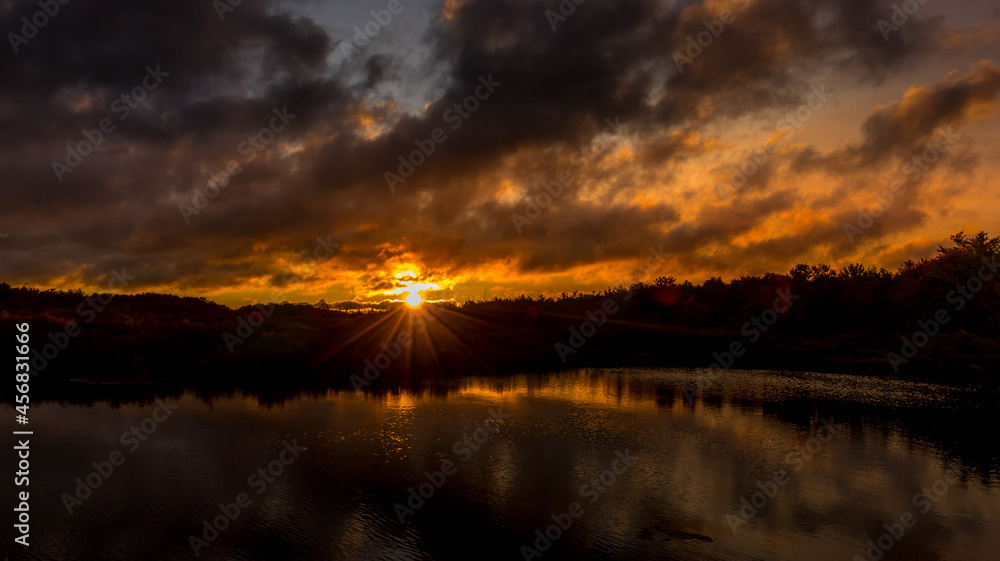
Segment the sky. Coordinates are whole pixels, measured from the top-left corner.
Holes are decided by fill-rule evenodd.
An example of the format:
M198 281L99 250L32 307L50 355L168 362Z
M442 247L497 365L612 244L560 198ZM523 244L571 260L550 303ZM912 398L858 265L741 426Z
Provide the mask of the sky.
M379 303L419 292L426 301L587 291L664 276L690 281L787 271L799 263L857 264L895 269L905 260L929 257L956 232L1000 231L997 155L1000 148L1000 6L991 1L742 0L669 1L427 0L314 1L212 0L52 2L0 0L0 27L7 39L0 55L0 281L46 288L169 293L204 297L233 306L263 301Z

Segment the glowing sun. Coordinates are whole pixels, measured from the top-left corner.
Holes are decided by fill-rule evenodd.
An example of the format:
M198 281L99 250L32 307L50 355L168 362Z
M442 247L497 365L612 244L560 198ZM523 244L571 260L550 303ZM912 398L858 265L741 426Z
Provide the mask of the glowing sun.
M418 292L411 292L406 298L406 302L409 306L414 307L421 305L422 299Z

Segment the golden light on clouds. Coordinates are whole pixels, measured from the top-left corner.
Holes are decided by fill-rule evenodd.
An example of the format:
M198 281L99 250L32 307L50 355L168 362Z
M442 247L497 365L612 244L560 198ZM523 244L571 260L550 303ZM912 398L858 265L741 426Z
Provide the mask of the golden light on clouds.
M395 299L392 301L402 301L414 308L424 301L423 292L441 290L441 285L430 282L419 282L416 280L420 278L420 273L418 269L414 267L408 267L407 269L396 272L393 276L398 287L393 289L380 292L385 296L399 296L405 294L406 296L401 299Z
M563 3L571 20L553 23L519 3L445 0L411 9L346 59L338 55L354 35L325 20L250 30L232 26L230 49L208 49L189 58L191 68L178 73L72 174L54 177L48 164L68 138L50 138L45 130L94 128L108 106L100 100L132 80L129 55L95 74L84 65L50 82L20 68L54 68L56 49L28 51L11 70L33 87L0 103L12 130L29 131L8 143L9 186L0 191L6 282L105 290L107 271L124 267L137 278L128 288L209 297L227 304L272 300L374 304L568 292L605 288L642 264L651 245L677 255L661 273L697 283L708 277L787 271L797 263L827 260L830 266L876 258L889 246L894 259L926 256L958 229L996 231L999 200L996 190L1000 69L993 60L999 22L991 10L956 18L922 12L887 40L874 25L876 12L843 2L790 12L757 0L714 0L670 6L658 1L620 5ZM875 195L906 175L901 168L943 129L952 127L962 135L855 244L841 227L878 203ZM448 134L393 191L384 179L438 127ZM238 147L285 106L296 118L246 160ZM245 168L186 215L177 211L232 159ZM317 235L343 240L343 252L319 263L308 262ZM835 91L830 105L802 106L823 82ZM120 43L86 33L100 47L88 55L121 54ZM547 201L523 228L511 219L536 201ZM802 109L811 116L793 128L779 124ZM698 51L680 72L673 54ZM127 28L95 20L109 38ZM158 17L182 31L191 18ZM137 3L123 13L148 11L157 5ZM37 196L51 189L66 189L65 197ZM721 27L714 21L728 11L734 20ZM558 180L566 183L555 195L545 190ZM52 114L50 125L25 118ZM202 46L183 40L178 53ZM266 3L240 8L257 14Z
M361 137L369 141L374 140L390 130L393 122L396 118L396 104L391 100L385 100L375 104L362 104L358 110L356 116L357 122L356 127L358 132Z
M443 5L442 10L442 17L446 20L452 20L457 12L462 6L466 2L463 0L446 0Z

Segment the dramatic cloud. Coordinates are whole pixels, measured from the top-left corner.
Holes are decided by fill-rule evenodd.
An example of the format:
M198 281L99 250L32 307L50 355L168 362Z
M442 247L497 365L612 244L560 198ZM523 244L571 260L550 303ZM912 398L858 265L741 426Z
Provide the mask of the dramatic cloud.
M529 0L403 1L391 18L370 14L394 4L245 1L220 15L214 3L194 0L65 4L38 29L26 26L40 9L35 1L2 3L0 23L11 45L0 65L0 162L5 180L0 195L0 281L60 287L101 287L114 269L134 275L128 290L158 290L210 296L229 303L277 297L292 300L383 300L412 283L423 283L438 298L462 297L466 291L541 292L598 288L623 280L655 250L673 254L660 273L690 279L788 269L797 262L867 260L887 267L930 246L912 238L940 239L968 225L995 231L996 213L963 199L968 186L995 171L978 136L995 137L1000 72L994 59L997 14L988 8L950 20L927 5L887 36L878 23L894 14L889 0L707 0L702 3L633 0L581 3ZM943 126L962 127L962 140L919 180L922 187L907 190L858 242L843 231L906 159L925 147ZM754 162L742 185L720 198L719 181L727 181ZM823 138L845 122L859 138ZM811 105L821 84L837 93L818 106ZM769 147L766 162L747 154ZM975 27L958 25L975 15Z

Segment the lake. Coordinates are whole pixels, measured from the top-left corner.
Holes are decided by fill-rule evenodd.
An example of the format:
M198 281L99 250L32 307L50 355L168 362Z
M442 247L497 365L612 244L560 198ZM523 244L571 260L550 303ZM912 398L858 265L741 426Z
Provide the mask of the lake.
M687 369L576 370L548 375L460 379L447 386L368 393L341 391L265 403L243 394L159 396L160 402L80 405L43 402L31 408L31 555L19 546L12 559L67 560L286 560L516 560L520 559L837 560L868 559L995 560L1000 549L1000 450L994 433L999 400L995 389L828 374L726 371L690 403L681 388L697 374ZM14 508L12 493L1 498L5 508Z

